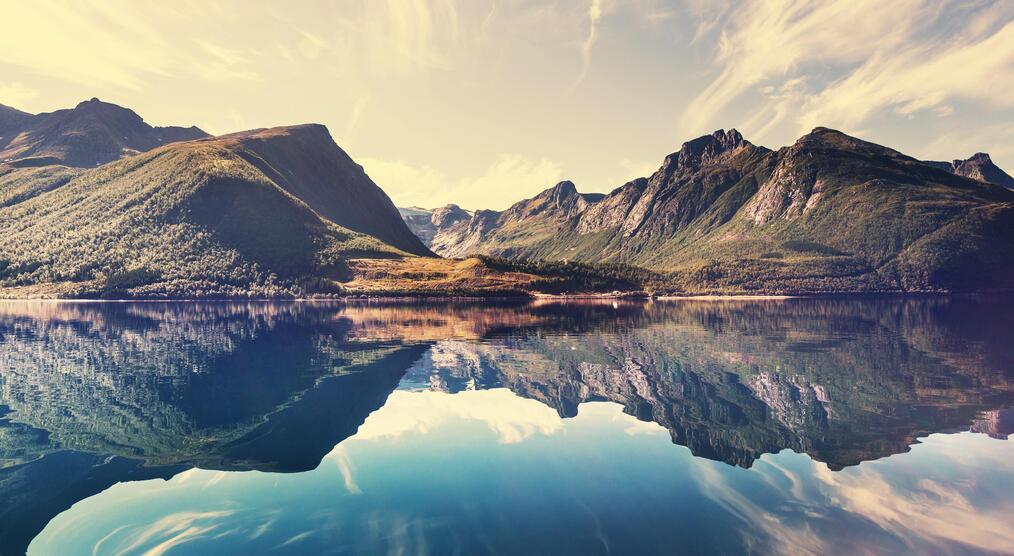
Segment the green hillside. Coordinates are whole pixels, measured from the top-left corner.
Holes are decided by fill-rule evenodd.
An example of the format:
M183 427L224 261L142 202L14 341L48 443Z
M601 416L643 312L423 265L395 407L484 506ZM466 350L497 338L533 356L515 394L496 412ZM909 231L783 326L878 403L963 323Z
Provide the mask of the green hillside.
M16 294L19 290L68 296L214 297L219 296L289 296L337 291L333 281L344 276L347 258L355 256L382 257L405 255L402 251L375 238L343 227L328 219L249 160L249 153L257 149L277 151L281 157L289 144L305 145L320 133L313 127L300 126L229 136L228 140L211 140L174 144L86 171L61 184L69 171L56 168L9 170L0 180L0 199L21 197L0 209L0 285ZM386 207L359 206L362 211L381 213ZM300 169L293 164L295 175L290 175L287 185L295 181ZM339 183L330 193L341 198Z

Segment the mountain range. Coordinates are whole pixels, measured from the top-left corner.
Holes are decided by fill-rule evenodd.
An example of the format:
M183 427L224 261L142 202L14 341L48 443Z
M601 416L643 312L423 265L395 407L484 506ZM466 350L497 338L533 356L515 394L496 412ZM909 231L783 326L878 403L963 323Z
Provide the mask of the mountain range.
M399 208L334 141L324 126L311 124L253 130L213 137L195 127L154 127L128 109L91 98L73 108L35 115L0 107L0 297L287 297L356 295L527 295L538 293L644 291L662 294L992 291L1014 289L1014 181L983 153L950 163L925 161L822 127L777 151L754 145L735 130L721 131L686 142L652 176L632 180L607 194L581 193L567 180L504 211L465 210L453 204L436 210Z
M775 151L749 143L737 130L721 131L686 142L650 176L633 180L604 195L579 193L572 182L564 181L503 211L479 210L470 213L453 204L431 211L428 223L423 210L403 214L413 229L439 255L456 258L476 254L507 258L627 264L669 274L669 280L693 291L762 291L766 292L979 290L1014 286L1014 180L982 153L950 163L925 162L831 129L817 128L791 145Z

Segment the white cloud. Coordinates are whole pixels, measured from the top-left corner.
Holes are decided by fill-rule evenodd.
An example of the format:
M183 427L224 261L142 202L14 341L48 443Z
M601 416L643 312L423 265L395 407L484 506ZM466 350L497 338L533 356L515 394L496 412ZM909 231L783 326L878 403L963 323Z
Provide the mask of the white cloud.
M373 180L400 206L420 206L430 208L453 203L472 209L503 209L520 200L531 196L554 185L561 180L563 173L561 165L548 159L534 160L517 154L500 154L482 175L455 179L449 177L447 173L429 166L414 166L401 161L391 161L368 157L358 157L359 161Z
M1000 121L996 123L979 126L971 130L957 130L941 134L935 137L915 154L925 160L938 160L947 161L957 158L967 158L976 152L987 151L998 165L1000 160L1014 160L1014 142L1010 141L1014 134L1014 122ZM1008 173L1014 171L1014 167L1004 167Z
M614 181L618 184L623 183L641 177L648 177L657 170L661 165L661 161L632 160L627 158L620 159L619 165L623 170L623 174L628 177Z
M876 535L854 534L870 527L879 534L891 536L912 553L953 553L954 547L992 553L1008 553L1014 546L1014 531L1009 524L1014 505L1007 497L981 497L994 484L1009 481L1011 444L968 433L953 435L932 435L913 446L911 451L834 472L824 464L790 451L764 455L745 472L756 488L736 488L737 482L729 481L722 464L698 458L691 459L691 472L705 495L743 522L742 534L756 537L757 543L772 542L769 552L783 554L825 554L832 552L874 553L884 548L875 544ZM771 494L785 500L775 507L767 503ZM806 520L795 519L797 513L808 515ZM838 511L827 511L829 501Z
M720 32L714 39L715 57L720 72L686 108L680 122L688 136L706 132L721 125L720 117L747 95L755 94L746 132L761 141L785 121L800 133L822 124L850 131L864 125L885 108L902 115L931 110L938 117L951 113L955 98L1000 107L1014 106L1014 95L1008 94L1014 82L1014 3L999 2L971 5L949 2L855 0L847 2L812 2L805 0L772 0L746 3L735 10L719 12L720 22L701 15L701 34Z
M24 102L32 99L38 97L38 91L27 86L20 82L13 82L6 84L0 84L0 103L14 108L23 109Z
M878 53L845 78L834 83L806 101L800 123L805 129L824 124L852 129L864 123L881 108L889 107L906 116L922 110L944 110L945 115L951 111L946 102L955 99L991 104L998 108L1014 108L1014 25L1012 21L993 34L944 47L919 44L888 54Z
M370 100L370 95L360 95L353 104L350 116L348 120L343 134L341 138L341 142L347 142L352 137L367 106Z
M591 65L591 57L592 49L597 41L599 30L599 23L603 15L603 5L601 0L590 0L587 16L588 20L588 33L585 39L581 45L581 55L582 63L581 70L576 80L572 85L571 90L576 89L585 78Z
M499 444L515 444L537 435L551 435L563 429L563 420L549 407L537 401L522 398L505 389L460 392L455 394L430 391L415 392L397 391L392 393L386 405L368 418L351 441L364 441L396 438L405 434L425 434L452 421L477 421L485 424L497 437Z

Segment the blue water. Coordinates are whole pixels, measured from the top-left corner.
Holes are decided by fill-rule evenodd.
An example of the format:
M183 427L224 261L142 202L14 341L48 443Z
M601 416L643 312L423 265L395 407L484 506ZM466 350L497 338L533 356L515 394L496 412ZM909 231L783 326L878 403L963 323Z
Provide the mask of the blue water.
M1014 553L1014 417L1013 314L996 300L882 299L588 304L336 304L262 303L69 304L38 302L0 304L0 500L0 551L36 554L709 554Z

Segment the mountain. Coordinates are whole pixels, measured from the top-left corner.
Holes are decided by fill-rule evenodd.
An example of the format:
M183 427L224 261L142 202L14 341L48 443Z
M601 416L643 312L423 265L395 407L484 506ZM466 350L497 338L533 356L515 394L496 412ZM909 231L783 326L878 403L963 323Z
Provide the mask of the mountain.
M443 207L431 210L418 207L398 208L399 212L411 231L427 246L431 245L438 229L443 229L452 225L470 218L471 214L457 205L450 204Z
M392 202L333 141L323 125L305 125L248 131L225 136L166 145L89 170L62 170L58 167L16 169L0 176L0 191L19 190L0 210L0 285L14 292L59 295L120 295L153 297L286 296L339 291L335 281L346 277L350 257L393 257L431 254L402 222Z
M32 115L8 106L0 105L0 133L4 134L7 130L16 128L22 125L26 120L30 119Z
M120 158L126 155L147 151L168 143L208 137L207 133L195 127L152 127L131 110L93 98L80 103L74 108L33 115L0 106L0 163L21 167L54 164L78 167L94 167Z
M719 131L683 144L652 176L631 181L605 195L582 195L567 181L501 212L477 211L469 219L436 228L430 247L441 256L480 254L517 259L623 263L666 273L667 289L703 293L870 291L964 291L1014 288L1014 193L982 178L997 179L987 156L973 158L948 168L917 160L890 149L826 128L817 128L791 145L775 151L749 143L737 130Z
M989 154L980 152L965 160L956 159L951 162L926 161L926 163L958 175L970 178L979 181L994 184L1014 191L1014 178L1009 175L993 163Z

